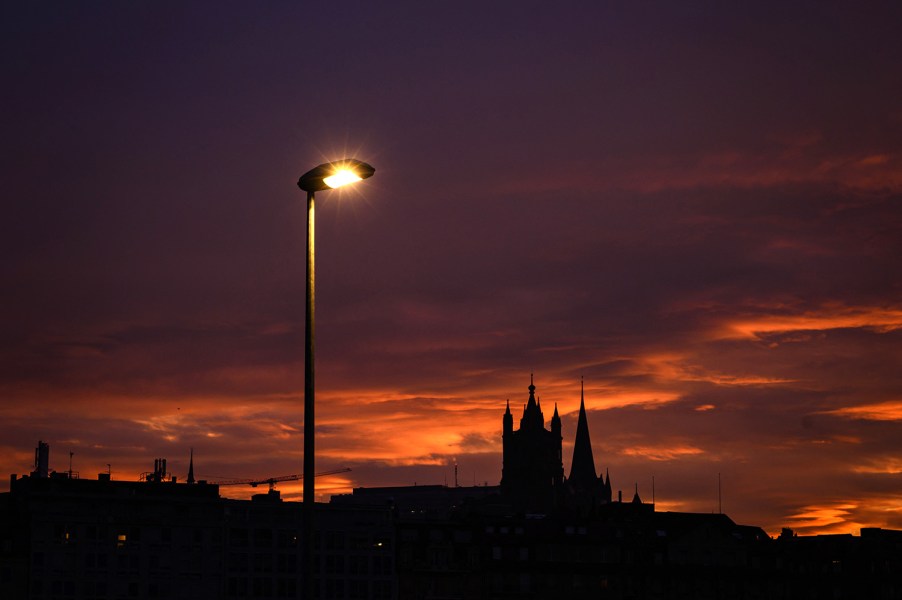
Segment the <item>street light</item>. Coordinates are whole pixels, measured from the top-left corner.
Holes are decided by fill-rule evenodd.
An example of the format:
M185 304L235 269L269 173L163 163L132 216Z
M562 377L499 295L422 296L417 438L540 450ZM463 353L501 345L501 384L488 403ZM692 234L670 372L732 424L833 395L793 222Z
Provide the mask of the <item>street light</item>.
M304 434L303 501L303 518L304 584L306 600L314 600L314 497L314 476L315 472L314 453L314 443L315 371L314 367L315 329L314 315L315 309L314 192L333 189L371 177L376 170L367 163L351 158L322 164L312 169L299 178L298 187L307 193L306 295L305 347Z

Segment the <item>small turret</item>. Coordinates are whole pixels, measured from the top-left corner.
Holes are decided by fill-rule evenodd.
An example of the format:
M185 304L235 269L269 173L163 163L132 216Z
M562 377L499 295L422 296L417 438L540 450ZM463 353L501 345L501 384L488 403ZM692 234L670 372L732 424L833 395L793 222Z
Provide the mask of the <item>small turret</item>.
M506 410L503 417L503 434L506 435L513 432L513 416L510 410L509 398L507 402Z

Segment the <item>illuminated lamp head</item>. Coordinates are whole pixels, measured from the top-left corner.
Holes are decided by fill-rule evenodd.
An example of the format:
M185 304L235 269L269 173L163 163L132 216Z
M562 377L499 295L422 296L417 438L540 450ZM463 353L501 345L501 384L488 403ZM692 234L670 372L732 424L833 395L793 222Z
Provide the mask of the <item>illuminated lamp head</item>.
M322 164L312 169L300 177L298 184L299 188L310 193L329 189L333 189L371 177L376 170L368 164L353 158L347 158L340 160Z

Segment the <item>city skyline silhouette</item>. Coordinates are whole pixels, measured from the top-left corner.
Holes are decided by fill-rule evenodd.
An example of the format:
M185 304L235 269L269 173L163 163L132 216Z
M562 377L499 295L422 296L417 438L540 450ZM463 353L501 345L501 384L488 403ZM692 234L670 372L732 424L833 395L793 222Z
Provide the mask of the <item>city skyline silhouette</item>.
M581 410L580 378L595 464L609 468L616 490L651 498L661 510L703 513L722 512L775 536L786 526L801 534L848 533L875 527L902 529L902 459L899 454L902 341L902 212L899 5L880 1L863 8L765 2L751 7L684 7L662 2L636 7L483 6L418 4L254 7L228 1L217 6L14 6L4 21L3 173L5 218L1 219L0 434L0 492L9 491L8 474L30 471L38 439L52 445L52 468L91 478L109 471L114 481L136 481L159 456L182 481L192 448L198 478L264 479L302 472L304 207L294 181L309 166L350 155L372 162L380 171L364 188L332 191L318 205L317 471L352 470L316 480L319 499L365 487L447 484L457 471L461 485L500 485L503 447L500 424L507 401L518 418L526 379L533 372L546 418L557 404L567 467ZM299 480L277 485L285 499L300 499ZM258 491L234 486L222 493L245 499Z

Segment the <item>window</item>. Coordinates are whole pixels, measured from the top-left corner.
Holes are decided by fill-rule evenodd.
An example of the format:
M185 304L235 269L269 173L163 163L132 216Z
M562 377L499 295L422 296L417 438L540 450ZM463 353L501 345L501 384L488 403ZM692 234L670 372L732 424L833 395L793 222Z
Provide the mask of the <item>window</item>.
M254 532L254 546L260 548L268 548L272 546L273 539L272 536L272 530L268 529L256 529Z
M390 600L392 595L391 581L375 581L373 584L373 598L377 600Z
M365 580L351 580L349 583L349 597L353 600L360 600L368 598L368 591L369 593L368 582Z

